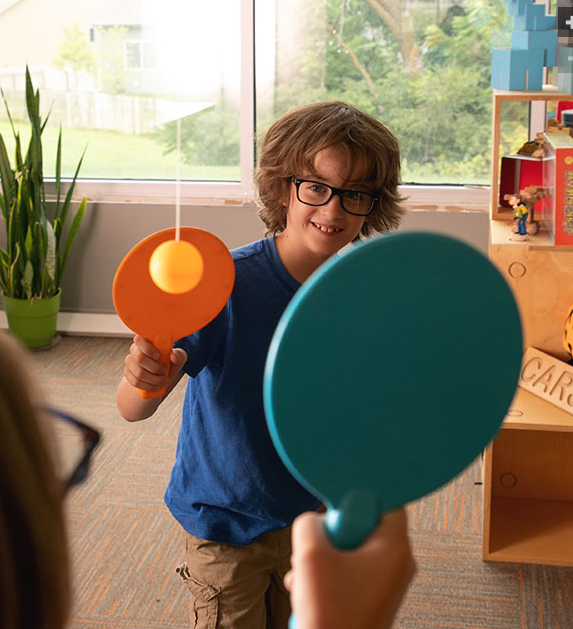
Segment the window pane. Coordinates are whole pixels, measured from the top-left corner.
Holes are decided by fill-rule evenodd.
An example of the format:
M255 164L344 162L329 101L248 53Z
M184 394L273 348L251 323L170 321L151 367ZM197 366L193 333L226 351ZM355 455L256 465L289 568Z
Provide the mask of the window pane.
M141 46L139 42L126 42L126 67L129 69L139 69L142 67L141 50Z
M256 0L257 34L257 117L263 127L289 108L312 101L342 99L381 119L396 131L403 146L403 182L424 183L466 183L489 184L490 170L491 103L490 71L492 47L508 47L512 25L504 0L293 0ZM515 106L503 141L517 149L521 140L512 140L512 134L526 134L527 112Z
M2 67L0 71L0 84L6 95L14 119L24 138L29 137L24 106L24 63L28 60L34 85L41 92L41 110L44 116L51 112L44 134L45 174L54 174L57 130L61 124L63 136L63 171L66 176L72 175L84 145L88 145L81 176L94 178L173 179L176 173L176 118L182 118L182 178L192 180L232 181L239 179L240 10L238 0L212 0L200 3L175 0L101 0L94 2L54 0L40 17L36 6L29 3L13 3L9 10L0 11L0 40L2 44ZM11 134L3 106L0 110L0 131L9 145Z

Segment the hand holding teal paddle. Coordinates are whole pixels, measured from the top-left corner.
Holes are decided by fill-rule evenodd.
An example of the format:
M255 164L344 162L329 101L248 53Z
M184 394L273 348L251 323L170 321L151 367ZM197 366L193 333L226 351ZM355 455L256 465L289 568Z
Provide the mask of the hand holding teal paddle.
M486 257L466 244L446 236L424 233L399 233L370 239L329 260L301 287L284 312L270 346L264 378L264 402L268 425L275 447L291 474L327 505L326 526L331 542L340 549L356 548L372 532L385 512L424 496L451 480L479 455L496 434L514 395L522 357L522 337L519 315L512 293L500 273Z

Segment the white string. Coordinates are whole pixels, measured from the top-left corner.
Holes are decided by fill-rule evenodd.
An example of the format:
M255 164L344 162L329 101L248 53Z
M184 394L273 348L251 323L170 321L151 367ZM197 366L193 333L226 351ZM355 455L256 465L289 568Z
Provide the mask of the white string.
M181 118L177 118L176 137L176 179L175 202L176 207L175 228L175 240L179 242L180 236L180 220L181 216L180 199L180 165L181 143Z

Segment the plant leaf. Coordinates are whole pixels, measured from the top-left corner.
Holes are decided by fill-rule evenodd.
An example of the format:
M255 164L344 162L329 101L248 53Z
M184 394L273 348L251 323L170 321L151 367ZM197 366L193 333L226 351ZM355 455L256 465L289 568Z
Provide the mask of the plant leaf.
M57 285L59 286L64 269L68 258L85 214L87 202L87 198L84 196L81 201L71 223L66 242L66 246L60 261L59 270L58 268Z
M8 103L3 90L0 87L0 90L7 114L14 137L18 136L9 110Z
M24 273L22 277L21 284L27 299L30 300L33 295L32 285L34 277L34 271L32 263L29 259L26 261Z
M9 267L9 258L7 253L5 249L0 248L0 286L3 291L6 295L8 290L7 277L7 270Z
M23 296L17 289L14 279L15 270L20 256L20 247L19 243L16 243L15 248L15 255L13 260L9 268L8 273L8 290L7 294L16 298Z
M43 186L43 166L41 137L42 131L42 125L39 110L40 98L39 91L34 92L28 67L26 65L26 104L31 127L31 134L26 162L28 166L33 189L32 194L35 201L40 198L40 190Z
M12 201L16 187L15 177L10 164L6 148L2 135L0 133L0 179L2 186L2 193L4 200L2 207L3 214L6 221L8 220L7 214L8 208L12 206Z
M62 136L61 127L60 127L58 135L56 155L55 173L56 195L56 200L55 219L59 216L60 207L61 191L61 138Z
M24 242L24 246L22 250L23 254L19 263L21 271L21 285L27 298L30 299L34 293L32 284L35 278L33 264L34 262L39 270L40 266L36 261L41 259L41 253L35 245L33 234L34 226L29 224ZM39 280L42 278L36 278Z
M53 101L43 122L41 125L41 132L43 133L45 127L51 114L53 107L53 103L54 105Z
M56 255L56 242L53 227L48 221L46 225L47 245L45 263L45 271L50 280L55 281L56 279L57 266Z
M60 217L61 219L62 227L64 226L67 219L67 217L71 203L73 192L75 187L76 181L85 153L87 149L87 144L84 148L68 190L63 205ZM58 242L59 245L59 239Z
M56 246L59 241L62 229L62 224L60 219L59 217L54 220L54 227L53 227L55 239L56 241Z
M16 172L22 172L24 168L24 162L22 158L20 137L18 132L15 135L15 163L16 167L15 168Z

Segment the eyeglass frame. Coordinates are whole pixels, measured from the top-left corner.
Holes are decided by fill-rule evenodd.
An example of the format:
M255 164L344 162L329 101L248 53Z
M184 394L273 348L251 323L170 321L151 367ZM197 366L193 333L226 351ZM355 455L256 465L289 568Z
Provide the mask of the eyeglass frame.
M295 185L297 198L301 203L314 207L321 207L328 204L335 195L339 197L341 208L347 213L356 216L369 216L372 212L377 202L379 202L381 197L362 190L337 188L323 182L295 177L291 175L290 180ZM327 200L322 203L316 204L306 202L301 199L299 190L302 183L314 183L325 187L329 189L331 193ZM358 213L350 211L344 206L343 197L345 193L358 193L366 195L372 199L372 202L370 208L367 213Z
M49 413L53 416L72 425L81 431L84 448L83 454L70 475L64 482L64 494L73 486L81 483L86 479L89 472L91 458L94 451L101 440L101 432L86 424L77 418L53 407L42 407L44 411Z

